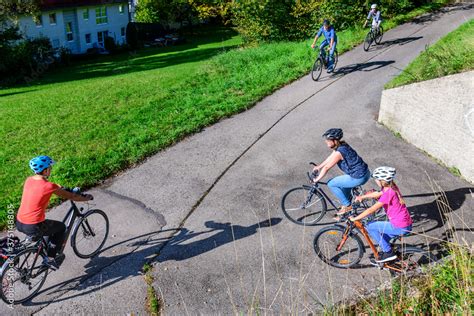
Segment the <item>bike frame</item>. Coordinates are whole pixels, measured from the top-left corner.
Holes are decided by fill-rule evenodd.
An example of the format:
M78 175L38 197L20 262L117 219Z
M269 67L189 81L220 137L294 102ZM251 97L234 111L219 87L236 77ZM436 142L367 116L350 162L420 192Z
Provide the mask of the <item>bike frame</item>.
M75 203L71 200L71 206L68 212L64 218L62 222L66 225L66 230L64 234L64 239L60 249L59 249L58 253L63 253L63 251L66 245L69 238L71 232L74 227L74 225L73 225L78 217L82 217L84 216L82 213L83 208L78 209L78 208Z
M323 189L318 186L321 185L327 185L327 183L325 182L319 182L318 180L316 187L314 184L313 186L303 185L304 189L305 188L319 192L337 211L338 208L329 196L325 193Z
M374 254L377 259L379 256L377 248L374 244L369 235L368 232L363 224L359 221L354 221L356 222L348 222L344 232L343 237L340 243L337 247L337 251L340 251L347 240L349 235L354 228L355 227L363 236L369 245L370 248ZM383 263L378 265L382 268L387 268L394 271L398 272L402 272L402 270L392 266L386 263Z

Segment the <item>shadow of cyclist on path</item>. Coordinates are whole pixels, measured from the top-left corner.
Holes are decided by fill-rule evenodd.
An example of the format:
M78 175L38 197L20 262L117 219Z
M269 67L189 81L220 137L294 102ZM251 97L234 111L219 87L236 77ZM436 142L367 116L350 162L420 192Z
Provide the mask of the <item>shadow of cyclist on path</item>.
M248 226L233 225L230 223L219 223L212 221L205 222L205 226L212 229L202 233L214 233L203 240L197 240L187 243L183 243L191 238L184 237L184 239L180 237L181 233L171 240L169 244L165 247L158 258L158 262L162 262L170 260L174 260L179 261L188 259L202 254L221 246L255 234L259 228L265 228L279 224L283 220L280 218L273 218Z
M42 289L32 301L24 303L25 306L37 306L47 304L53 301L56 303L69 300L89 294L142 274L143 265L157 254L161 250L160 256L158 258L158 262L169 260L185 260L203 254L227 243L242 239L257 233L259 228L266 228L281 223L282 218L272 218L249 226L232 225L231 223L219 223L212 221L206 221L205 226L210 229L197 232L191 231L185 228L179 229L174 229L152 232L128 239L107 247L96 257L87 262L84 267L85 271L82 275L75 277ZM120 246L129 247L128 252L113 256L104 256L104 251L111 251ZM213 234L201 240L186 242L199 236ZM179 232L171 237L164 233ZM75 261L79 266L82 262Z

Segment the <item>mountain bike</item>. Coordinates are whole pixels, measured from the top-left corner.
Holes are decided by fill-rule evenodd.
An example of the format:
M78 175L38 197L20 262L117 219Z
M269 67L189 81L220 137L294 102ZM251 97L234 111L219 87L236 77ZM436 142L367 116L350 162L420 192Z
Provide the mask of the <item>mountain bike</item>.
M2 266L0 280L1 281L0 296L2 300L8 304L18 304L29 300L39 291L45 282L46 278L51 267L47 263L48 243L44 236L28 236L22 241L16 242L7 253L2 255L6 259ZM85 212L83 207L78 208L74 202L70 200L71 206L67 214L62 221L66 226L65 236L64 241L59 250L58 255L63 254L65 246L71 233L71 245L75 254L81 258L90 258L98 254L102 248L108 236L109 228L109 223L107 215L101 210L97 209L92 209ZM69 190L75 193L81 194L79 190Z
M331 198L326 194L321 186L323 185L327 185L327 182L319 181L315 184L312 179L316 177L317 173L307 173L310 185L304 185L291 189L284 194L281 201L281 208L286 218L296 224L308 226L316 225L324 216L327 211L327 202L329 202L336 211L338 208ZM356 187L352 188L352 197L358 196L367 193L360 185ZM375 204L376 200L373 199L369 200L365 200L361 203L367 208ZM379 218L385 216L385 212L382 210L372 216ZM316 164L310 161L310 165L316 166Z
M363 47L365 51L368 51L370 47L374 42L378 45L380 44L383 37L383 29L381 25L377 28L372 27L366 36L366 37L364 41Z
M327 46L324 48L320 48L318 56L315 61L312 68L311 74L312 80L317 81L320 77L322 72L322 68L327 69L329 62L329 47ZM335 49L333 57L334 58L333 65L333 72L336 67L338 59L338 54L337 49Z
M353 210L344 216L343 221L346 225L338 224L321 229L316 235L313 242L314 249L318 257L323 261L331 266L338 268L351 268L356 266L363 257L365 250L364 244L360 235L365 239L374 255L374 259L378 257L378 252L367 231L365 226L370 220L365 218L361 221L352 222L349 217L359 213L356 209L360 208L365 209L358 203L352 203ZM388 270L393 275L403 274L407 275L419 273L425 265L433 264L437 259L430 252L417 247L409 246L403 244L395 244L395 242L410 235L409 234L393 238L390 242L398 258L390 262L378 263L374 260L370 260L371 264L383 270Z

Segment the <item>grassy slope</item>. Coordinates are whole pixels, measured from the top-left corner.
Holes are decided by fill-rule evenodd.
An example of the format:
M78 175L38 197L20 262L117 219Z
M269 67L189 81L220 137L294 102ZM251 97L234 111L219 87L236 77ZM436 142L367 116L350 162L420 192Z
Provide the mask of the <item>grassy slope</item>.
M411 63L407 67L401 74L390 81L385 88L391 88L412 83L436 78L469 70L474 69L474 19L470 20L459 27L459 28L445 36L432 46L427 49Z
M24 178L30 174L27 163L31 157L40 154L49 154L59 162L54 170L52 180L66 186L92 186L112 174L131 165L177 141L183 137L217 121L222 118L245 110L281 86L298 78L309 71L315 55L309 48L309 42L300 43L288 42L267 44L252 48L224 51L240 43L240 38L224 30L215 34L203 37L189 44L173 48L144 50L135 55L112 56L93 62L85 62L52 73L33 85L0 90L0 115L2 119L0 137L5 140L0 152L0 227L5 226L7 205L18 207ZM367 30L358 29L339 32L339 53L347 51L362 41ZM431 4L385 23L387 29L441 5Z

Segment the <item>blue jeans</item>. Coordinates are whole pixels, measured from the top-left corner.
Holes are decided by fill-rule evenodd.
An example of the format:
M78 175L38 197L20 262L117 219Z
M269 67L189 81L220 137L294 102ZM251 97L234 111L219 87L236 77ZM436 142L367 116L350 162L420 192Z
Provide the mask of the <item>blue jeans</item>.
M379 245L383 252L391 252L392 248L389 242L393 237L405 235L412 231L412 225L407 227L403 228L394 227L390 222L386 221L376 221L369 223L366 227L368 232L371 237L373 242L377 243Z
M357 186L365 184L370 178L370 172L368 169L365 176L361 178L352 178L351 176L347 175L338 176L333 178L328 181L327 185L343 206L347 206L351 205L352 196L351 195L351 189Z
M329 69L332 65L334 60L334 52L336 48L338 42L334 41L333 45L329 53L329 60L328 67ZM320 49L322 49L329 45L330 43L331 42L326 39L320 44Z

